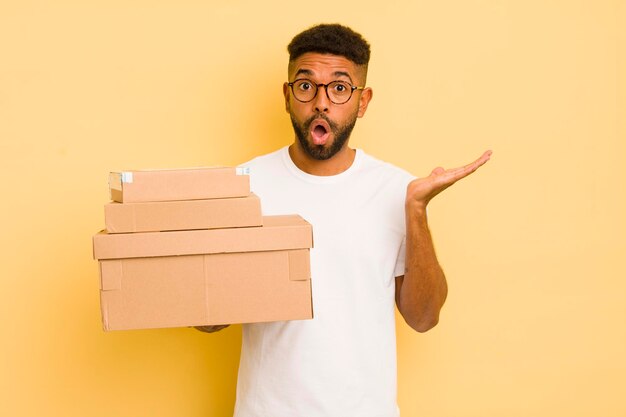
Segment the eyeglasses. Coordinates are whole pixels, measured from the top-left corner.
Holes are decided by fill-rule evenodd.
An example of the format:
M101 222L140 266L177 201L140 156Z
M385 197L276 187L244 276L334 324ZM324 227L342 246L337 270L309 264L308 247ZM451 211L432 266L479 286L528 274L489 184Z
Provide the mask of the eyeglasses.
M362 90L366 87L354 86L345 81L334 81L327 84L319 84L307 79L298 79L289 83L288 83L294 96L298 101L306 103L312 101L316 96L320 87L324 87L328 98L333 104L343 104L349 101L352 95L355 90Z

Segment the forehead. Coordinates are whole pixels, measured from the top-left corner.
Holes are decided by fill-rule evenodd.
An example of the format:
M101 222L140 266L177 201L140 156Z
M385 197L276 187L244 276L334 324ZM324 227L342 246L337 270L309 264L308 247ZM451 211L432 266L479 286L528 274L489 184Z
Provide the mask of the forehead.
M309 52L300 56L290 63L288 69L288 74L291 80L298 73L317 78L326 78L334 80L342 76L354 81L360 79L362 69L350 60L342 56Z

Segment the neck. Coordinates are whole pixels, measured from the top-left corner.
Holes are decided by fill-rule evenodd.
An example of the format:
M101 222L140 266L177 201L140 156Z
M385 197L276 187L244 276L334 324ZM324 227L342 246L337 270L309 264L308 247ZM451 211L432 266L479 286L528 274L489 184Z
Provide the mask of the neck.
M326 160L319 160L312 158L304 151L296 140L289 148L289 155L296 166L301 170L311 175L322 176L330 176L339 174L347 170L351 166L355 159L356 151L348 147L347 144L338 152L330 158Z

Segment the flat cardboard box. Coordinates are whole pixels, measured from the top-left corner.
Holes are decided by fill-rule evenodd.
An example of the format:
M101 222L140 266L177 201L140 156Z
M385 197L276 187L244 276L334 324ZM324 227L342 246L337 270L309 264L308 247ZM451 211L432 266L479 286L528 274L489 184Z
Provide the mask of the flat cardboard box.
M254 193L246 197L179 201L130 203L124 203L112 202L105 205L105 225L108 233L121 233L205 229L243 227L262 226L262 217L260 200Z
M104 260L100 260L102 317L105 330L142 329L305 319L313 318L311 291L309 249L292 250L181 256Z
M249 176L244 168L223 167L221 168L198 168L163 170L144 170L117 172L111 172L109 176L109 187L112 200L120 203L187 200L221 198L245 197L250 194Z
M114 259L182 255L245 252L266 251L309 248L313 246L312 230L311 225L298 215L285 215L281 216L263 216L263 227L255 227L157 232L148 232L113 234L102 231L93 237L94 259Z

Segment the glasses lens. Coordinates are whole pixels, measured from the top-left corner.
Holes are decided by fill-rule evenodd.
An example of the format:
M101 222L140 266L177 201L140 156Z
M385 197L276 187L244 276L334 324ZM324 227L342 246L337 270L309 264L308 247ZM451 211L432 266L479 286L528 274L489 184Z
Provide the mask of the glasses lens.
M328 85L327 90L329 97L331 101L337 104L342 104L348 101L352 94L352 87L349 83L341 81L334 81Z
M295 80L292 87L292 89L296 99L305 102L311 101L315 96L317 91L317 87L314 83L309 80L303 79Z

